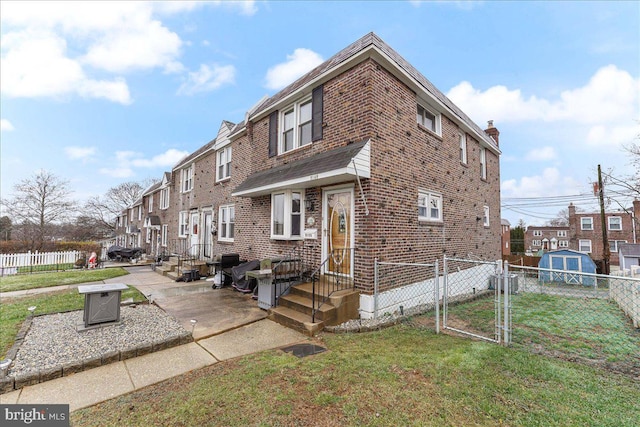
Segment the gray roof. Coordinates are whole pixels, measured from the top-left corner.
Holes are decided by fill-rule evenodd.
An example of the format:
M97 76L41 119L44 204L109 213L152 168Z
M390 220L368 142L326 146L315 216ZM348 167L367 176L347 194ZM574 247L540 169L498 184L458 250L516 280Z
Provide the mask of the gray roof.
M619 251L623 256L628 257L640 257L640 244L631 244L627 243L625 244L620 244L619 249Z
M365 140L360 142L349 144L345 146L324 152L283 165L257 172L249 176L246 180L233 190L233 194L250 190L255 188L262 187L307 176L335 170L347 167L351 161L360 151L369 140Z
M323 74L336 67L370 46L374 46L411 77L430 94L450 110L456 116L479 135L485 143L498 150L496 142L488 135L459 108L414 67L381 39L376 33L371 32L345 48L282 90L266 100L254 110L259 114L265 111L284 98L310 83ZM237 127L234 132L238 131Z

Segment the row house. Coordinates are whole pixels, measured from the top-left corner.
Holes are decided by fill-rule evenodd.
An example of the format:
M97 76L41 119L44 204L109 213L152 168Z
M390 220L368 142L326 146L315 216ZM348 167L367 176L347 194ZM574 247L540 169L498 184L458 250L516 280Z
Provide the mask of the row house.
M546 251L562 249L567 249L570 247L569 228L568 226L528 226L524 234L524 243L525 251L529 253L538 253L541 251Z
M285 258L302 247L316 270L348 284L360 295L350 315L366 318L373 316L374 261L432 263L445 255L493 260L501 256L499 132L491 121L484 131L406 60L372 32L341 51L276 94L258 101L239 124L223 121L216 138L179 162L157 188L149 189L143 197L144 223L151 254L165 248L170 252L192 252L207 259L223 253L238 253L243 260ZM392 288L419 280L409 272Z
M570 248L590 254L595 261L603 261L604 253L602 221L600 212L576 212L576 206L569 204L569 222ZM604 223L610 252L610 264L619 266L619 259L618 250L620 245L624 243L638 243L637 234L639 230L640 206L640 200L634 200L631 210L616 212L605 212L605 219Z

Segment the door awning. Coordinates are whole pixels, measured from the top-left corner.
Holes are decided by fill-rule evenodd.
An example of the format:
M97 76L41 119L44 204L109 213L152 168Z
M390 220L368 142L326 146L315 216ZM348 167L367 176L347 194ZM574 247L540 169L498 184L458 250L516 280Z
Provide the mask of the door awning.
M299 189L334 184L359 178L370 178L370 139L321 153L283 165L257 172L251 175L232 192L232 196L253 197L269 194L277 190L293 188Z
M147 228L156 228L160 229L161 223L159 216L149 216L145 218L144 227Z

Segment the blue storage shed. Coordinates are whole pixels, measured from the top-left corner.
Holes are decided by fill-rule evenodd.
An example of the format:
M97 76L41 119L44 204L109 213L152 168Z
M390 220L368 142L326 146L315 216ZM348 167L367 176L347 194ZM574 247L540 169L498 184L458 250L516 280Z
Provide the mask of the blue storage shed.
M539 277L539 281L546 283L554 282L555 283L578 284L586 286L595 286L597 279L593 276L586 276L580 273L596 274L596 265L589 255L578 251L567 249L545 252L539 262L539 268L544 269L550 269L553 271L540 271Z

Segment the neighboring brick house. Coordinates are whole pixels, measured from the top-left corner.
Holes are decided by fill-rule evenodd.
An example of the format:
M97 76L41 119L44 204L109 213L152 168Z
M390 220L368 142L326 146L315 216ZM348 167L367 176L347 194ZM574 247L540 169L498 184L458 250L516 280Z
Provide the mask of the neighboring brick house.
M528 226L524 234L524 247L526 252L535 254L541 251L546 251L562 249L568 249L570 246L569 226Z
M364 318L373 316L374 261L432 263L444 255L495 260L501 257L499 133L491 121L486 131L480 128L426 78L372 32L341 51L270 98L259 101L238 125L224 121L216 138L179 162L172 170L171 201L166 217L168 248L211 248L211 254L237 252L244 260L283 257L301 245L311 252L316 268L326 260L324 271L331 272L333 250L344 254L342 275L347 276L360 293L359 313ZM421 279L408 274L401 286Z
M501 241L502 253L503 257L511 255L511 238L510 233L511 229L509 220L503 219L501 221L501 226L502 230L501 235Z
M570 203L569 208L570 248L582 252L589 253L594 260L599 261L604 260L603 247L603 238L601 216L600 212L585 213L576 211L576 207ZM637 238L638 228L638 218L640 218L640 201L636 199L630 212L605 212L605 224L610 251L610 264L619 265L618 246L623 243L638 243Z

